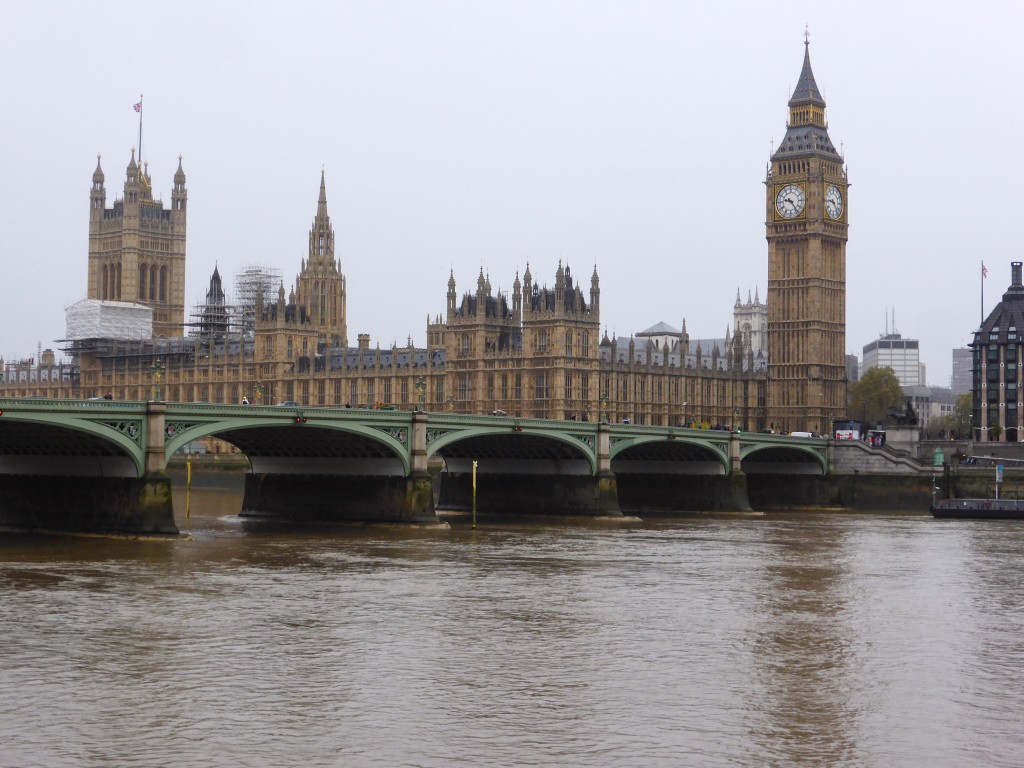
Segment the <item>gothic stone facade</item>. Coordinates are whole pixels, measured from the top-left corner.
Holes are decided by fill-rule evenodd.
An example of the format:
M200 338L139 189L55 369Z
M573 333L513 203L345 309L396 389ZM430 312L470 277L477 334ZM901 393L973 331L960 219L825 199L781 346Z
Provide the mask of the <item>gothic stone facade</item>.
M672 344L648 339L600 339L600 281L595 267L587 294L573 280L570 267L558 265L553 288L537 284L528 266L521 282L516 274L511 300L504 294L493 295L489 278L480 272L475 290L458 297L454 275L449 278L446 317L439 316L427 327L430 347L446 361L449 396L444 406L461 411L576 420L607 419L665 426L689 424L730 425L749 430L764 427L764 371L738 335L727 342L728 353L703 356L699 350L691 355L685 330Z

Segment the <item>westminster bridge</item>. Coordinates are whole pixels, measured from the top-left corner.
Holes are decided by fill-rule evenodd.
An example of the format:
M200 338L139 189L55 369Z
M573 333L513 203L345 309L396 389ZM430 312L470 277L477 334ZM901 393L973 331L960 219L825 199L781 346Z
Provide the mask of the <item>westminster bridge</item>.
M437 521L435 507L469 507L475 468L479 507L490 514L545 514L609 516L687 511L750 510L748 483L770 482L774 492L794 485L779 478L828 476L834 442L826 439L668 427L427 412L320 407L15 398L0 398L0 524L17 527L163 533L176 533L167 460L191 442L211 435L237 447L250 461L241 513L279 516L296 520Z

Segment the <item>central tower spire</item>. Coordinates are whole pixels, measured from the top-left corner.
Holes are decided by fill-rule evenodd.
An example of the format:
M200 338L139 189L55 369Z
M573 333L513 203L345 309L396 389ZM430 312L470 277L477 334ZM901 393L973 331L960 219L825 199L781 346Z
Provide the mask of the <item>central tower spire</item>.
M327 204L325 182L325 174L324 169L322 169L317 214L317 219L322 219L329 220L327 212Z
M310 321L320 334L320 342L334 347L347 347L346 300L345 278L341 270L340 259L335 259L335 237L328 212L324 169L322 168L317 209L310 232L308 256L296 281L296 301L305 307Z

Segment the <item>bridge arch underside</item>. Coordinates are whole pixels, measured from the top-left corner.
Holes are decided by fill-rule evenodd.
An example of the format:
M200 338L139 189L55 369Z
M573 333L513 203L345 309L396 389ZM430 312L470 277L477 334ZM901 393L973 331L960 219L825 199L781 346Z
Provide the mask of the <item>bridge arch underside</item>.
M741 465L747 481L749 498L753 506L760 510L794 507L823 506L836 506L838 502L835 489L826 474L823 454L805 448L772 446L754 450L742 458Z
M620 514L613 486L607 478L600 477L595 473L596 461L587 451L587 445L535 434L503 433L473 435L456 439L435 449L433 455L444 460L446 469L441 473L438 494L438 507L448 510L470 510L473 505L473 462L477 461L476 509L482 515L553 515L604 516Z
M498 475L552 475L591 476L594 471L593 461L585 452L582 444L578 448L562 440L522 433L502 433L469 436L446 444L434 451L434 455L444 459L447 471L452 473L471 472L473 460L478 462L477 474Z
M217 431L216 436L238 447L249 459L252 470L246 477L241 516L305 522L436 522L429 479L408 477L406 462L396 449L386 443L388 437L332 428L303 425L248 426Z
M753 450L742 458L741 470L748 475L825 475L825 467L822 456L811 450L785 446L770 446Z
M254 474L313 475L382 476L403 477L407 474L405 463L399 455L382 441L362 434L335 429L320 429L307 425L275 425L271 426L253 426L216 432L215 436L235 446L247 456Z
M114 432L109 440L95 433L53 424L34 422L0 421L0 475L32 475L86 477L119 477L136 478L141 475L141 464L129 451L114 441Z
M727 459L719 452L705 445L676 440L665 440L644 443L625 448L614 455L611 461L611 470L618 477L631 474L704 475L726 475Z
M620 506L624 513L645 516L670 515L679 513L741 511L750 510L745 490L737 478L727 473L727 458L718 450L708 445L678 440L664 440L647 442L622 449L612 458L611 468L616 478Z

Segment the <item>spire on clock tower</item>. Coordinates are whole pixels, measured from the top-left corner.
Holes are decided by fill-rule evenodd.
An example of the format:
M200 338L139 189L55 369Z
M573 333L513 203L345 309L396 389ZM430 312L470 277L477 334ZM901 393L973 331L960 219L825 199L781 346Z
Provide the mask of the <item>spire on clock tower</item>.
M805 33L805 50L803 64L798 82L792 97L789 102L791 108L796 104L815 104L825 108L825 102L816 83L811 66L809 54L809 39Z
M829 137L827 129L826 103L815 80L809 56L809 44L805 38L804 60L797 85L788 103L789 110L786 134L773 155L773 160L811 153L832 155L838 160L840 156Z

